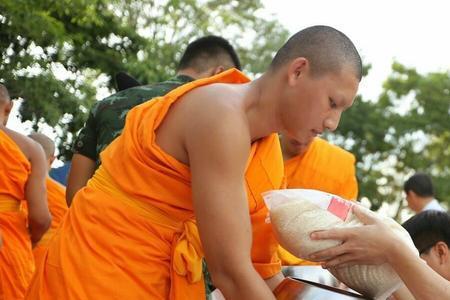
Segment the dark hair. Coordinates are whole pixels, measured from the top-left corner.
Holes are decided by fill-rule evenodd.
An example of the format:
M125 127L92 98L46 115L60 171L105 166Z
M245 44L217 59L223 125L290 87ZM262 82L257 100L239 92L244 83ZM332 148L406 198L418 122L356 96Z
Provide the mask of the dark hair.
M412 190L416 195L423 197L433 197L434 195L434 191L432 182L431 178L427 174L419 172L409 178L404 184L404 189L405 193L410 193L408 192Z
M218 36L210 35L198 39L190 43L187 47L179 63L177 70L180 70L188 68L201 69L207 69L203 66L208 65L208 61L220 59L221 56L226 55L228 59L232 62L235 68L241 70L241 66L240 61L232 45L225 39Z
M448 213L436 210L425 210L414 216L401 225L407 230L420 254L425 253L439 241L445 242L450 249L450 216Z
M270 68L274 70L294 59L300 57L306 58L310 63L312 75L322 75L329 72L339 72L343 66L350 66L354 70L356 78L360 81L362 77L362 63L361 58L356 48L350 39L343 33L329 26L318 25L306 28L293 35L281 48L276 54L271 64Z

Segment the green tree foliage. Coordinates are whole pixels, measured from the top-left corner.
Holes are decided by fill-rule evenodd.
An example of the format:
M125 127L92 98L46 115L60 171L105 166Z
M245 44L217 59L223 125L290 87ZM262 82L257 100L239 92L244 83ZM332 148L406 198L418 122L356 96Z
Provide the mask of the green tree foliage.
M406 67L398 63L394 63L392 67L392 73L385 82L382 93L376 102L368 101L358 97L353 106L344 114L337 132L330 137L357 156L358 163L357 168L360 187L360 197L366 197L370 199L375 209L379 208L384 201L401 203L403 186L404 181L416 171L424 171L432 176L436 189L436 197L440 200L450 204L450 131L450 72L419 74L415 69Z
M1 53L0 80L6 83L13 98L23 98L20 113L23 121L30 120L36 129L40 123L45 123L57 129L59 149L63 159L70 158L70 145L74 135L83 124L87 111L94 101L100 78L107 78L105 85L112 91L114 87L114 74L119 71L126 71L144 83L160 81L174 75L177 62L189 41L207 34L221 35L228 39L236 46L246 72L253 74L261 73L270 61L274 51L287 39L288 33L278 22L262 14L262 5L259 0L243 1L208 0L167 0L163 1L145 0L19 0L1 0L0 5L0 49Z

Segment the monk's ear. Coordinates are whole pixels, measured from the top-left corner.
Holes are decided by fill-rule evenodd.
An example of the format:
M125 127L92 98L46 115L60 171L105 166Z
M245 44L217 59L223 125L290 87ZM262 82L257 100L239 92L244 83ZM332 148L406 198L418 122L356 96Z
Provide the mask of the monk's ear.
M446 243L442 241L438 241L440 242L437 242L435 246L434 246L439 257L439 260L440 264L447 264L450 257L449 258L450 252L449 254L449 249Z
M14 105L14 101L10 100L8 101L10 102L6 104L5 108L5 112L8 116L12 110L12 109Z
M52 164L56 158L56 156L52 155L54 156L51 156L48 160L50 168Z
M225 70L224 66L220 65L220 66L215 67L212 72L211 76L217 75L218 74L224 71L225 71Z
M3 124L5 127L8 121L9 115L12 110L13 106L13 101L9 100L5 101L7 102L2 103L3 100L0 99L0 110L3 112L1 112L4 116Z
M14 102L15 101L9 100L8 110L8 114L9 114L14 106Z
M298 57L293 60L289 63L287 71L288 73L288 81L289 85L293 86L297 84L299 80L301 80L309 70L309 62L306 58L302 57Z

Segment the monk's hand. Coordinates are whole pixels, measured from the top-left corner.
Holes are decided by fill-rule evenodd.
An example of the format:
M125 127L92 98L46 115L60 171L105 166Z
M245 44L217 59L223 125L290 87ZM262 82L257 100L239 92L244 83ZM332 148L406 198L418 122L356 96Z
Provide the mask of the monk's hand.
M355 204L352 208L353 212L364 225L356 227L340 228L314 232L311 235L311 239L316 240L328 239L341 240L342 244L337 246L313 253L309 258L314 261L321 261L324 268L332 268L356 265L376 265L384 263L388 261L389 247L395 240L395 233L386 225L372 212Z

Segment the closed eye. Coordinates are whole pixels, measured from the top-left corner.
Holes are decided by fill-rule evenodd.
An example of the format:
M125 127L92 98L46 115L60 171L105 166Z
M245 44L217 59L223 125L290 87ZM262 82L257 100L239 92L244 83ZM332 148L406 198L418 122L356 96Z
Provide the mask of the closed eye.
M333 99L329 98L329 103L331 108L333 108L333 109L337 107L337 105L335 101Z

